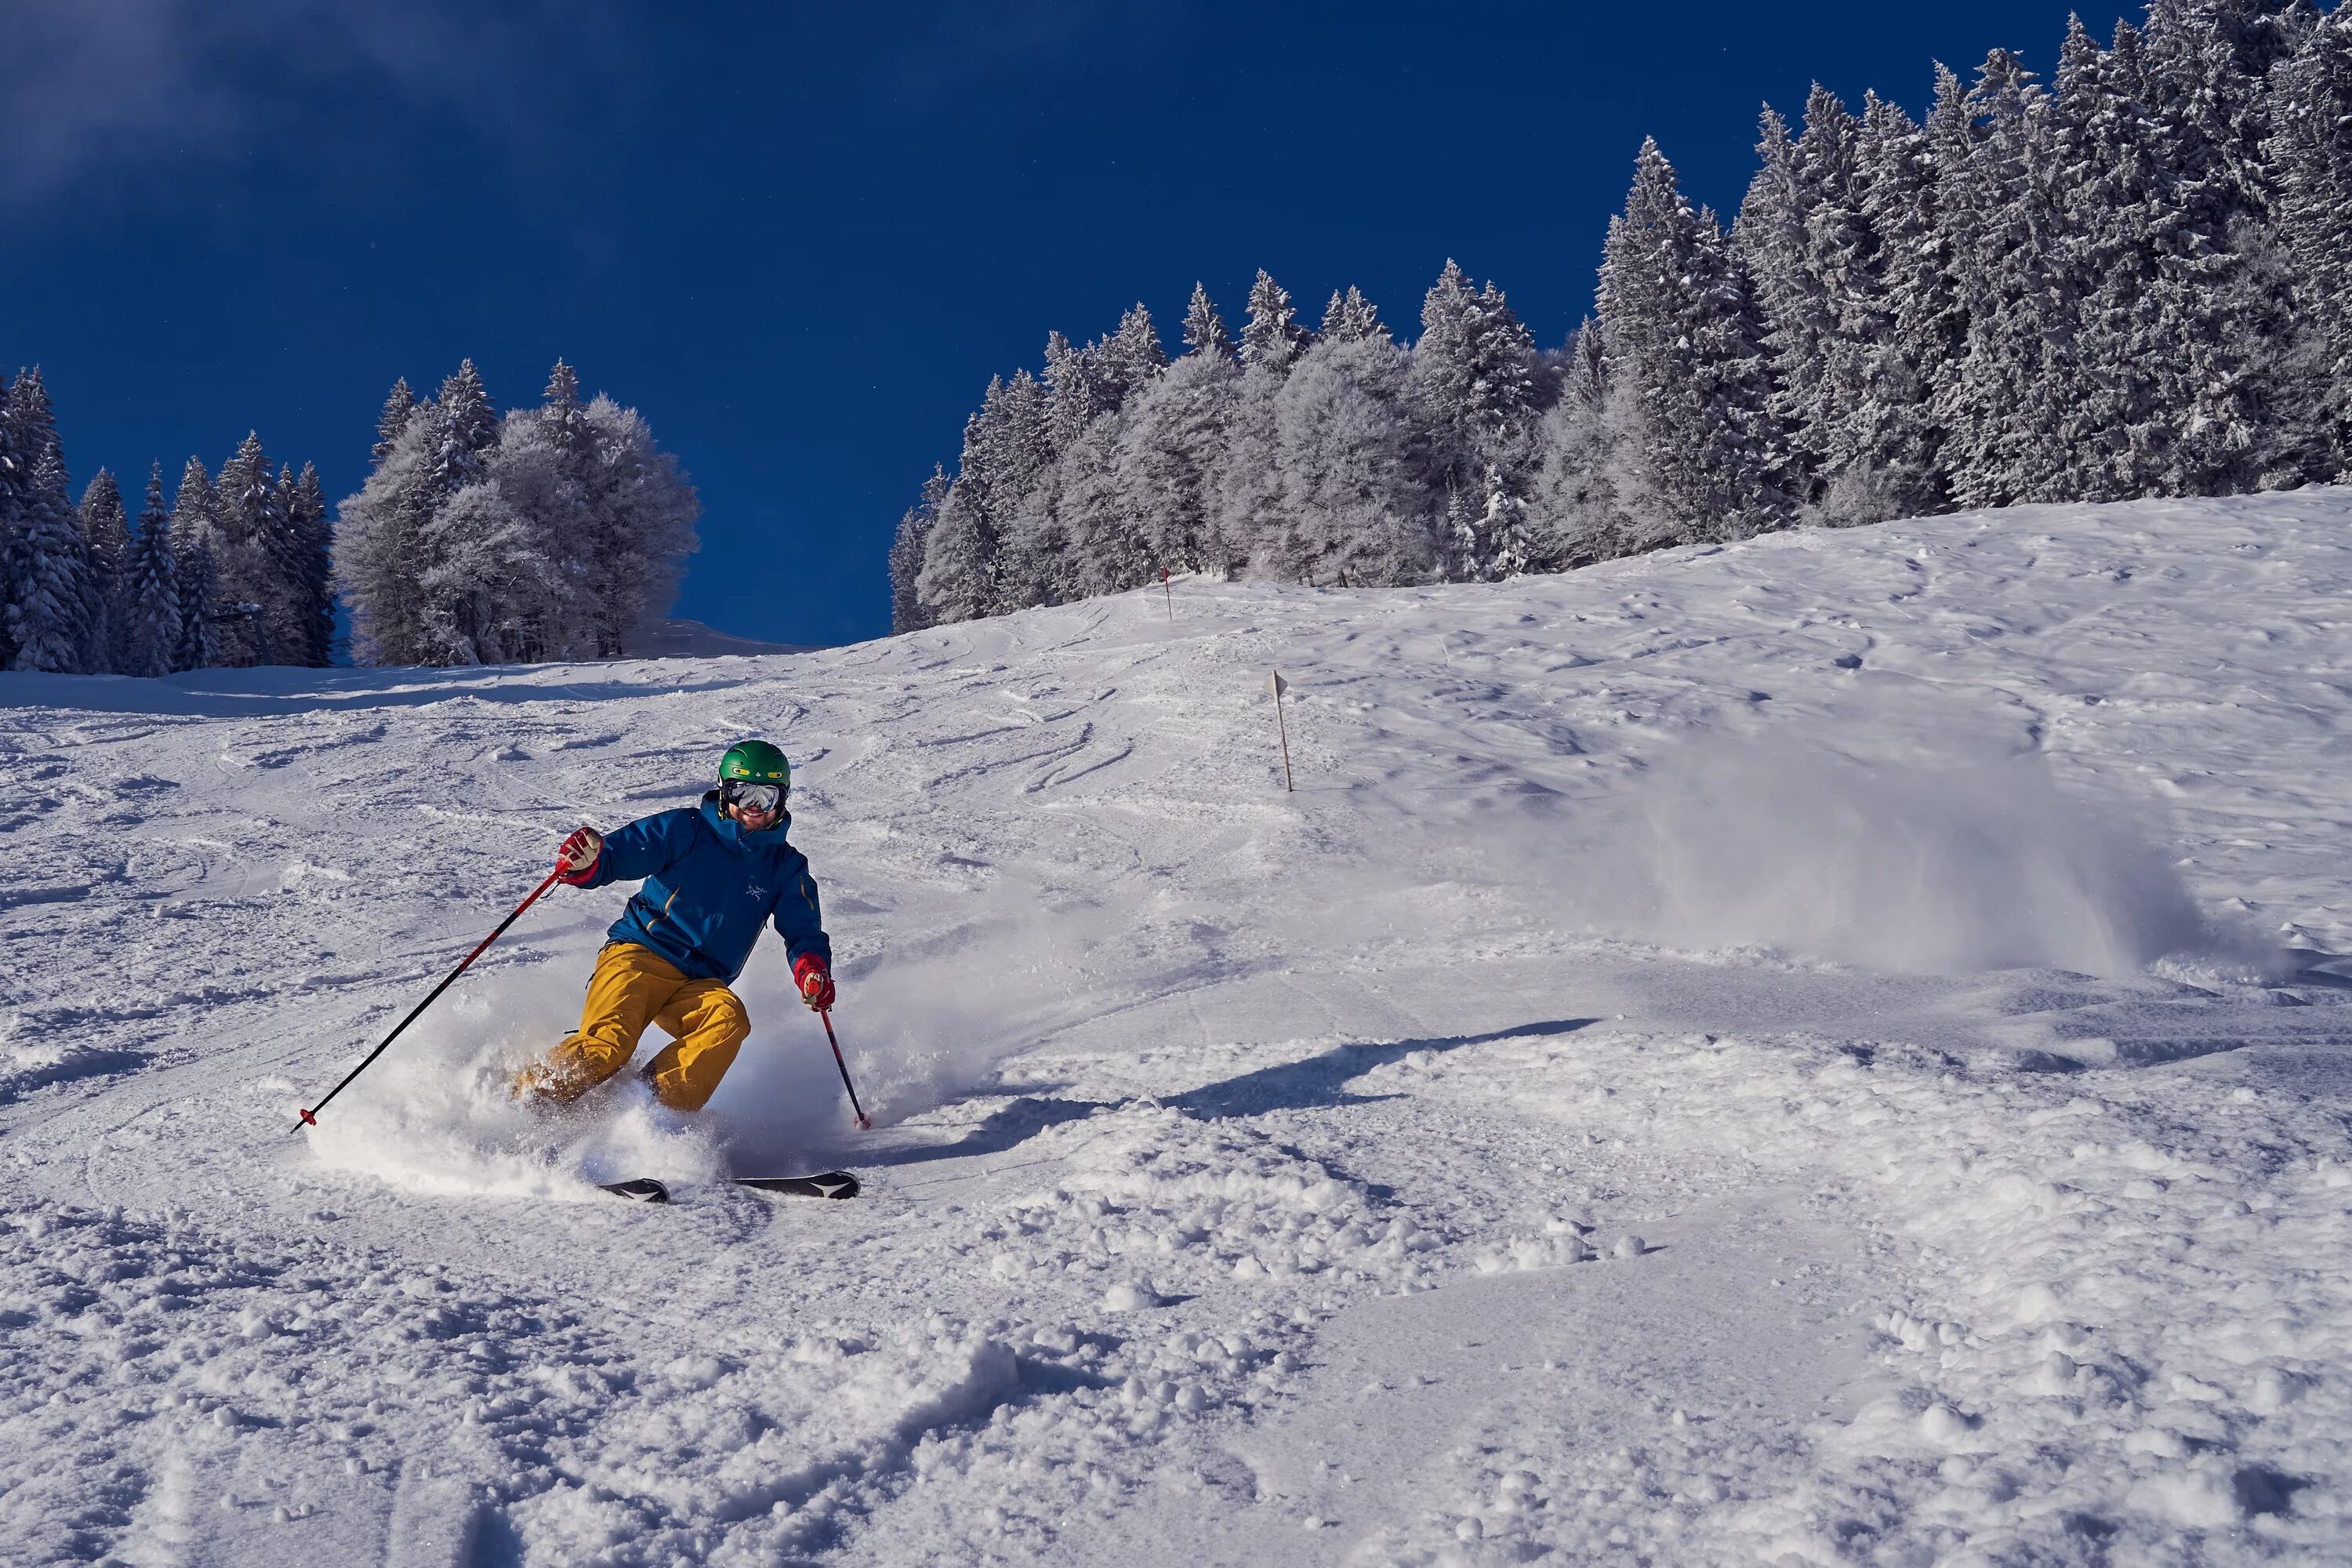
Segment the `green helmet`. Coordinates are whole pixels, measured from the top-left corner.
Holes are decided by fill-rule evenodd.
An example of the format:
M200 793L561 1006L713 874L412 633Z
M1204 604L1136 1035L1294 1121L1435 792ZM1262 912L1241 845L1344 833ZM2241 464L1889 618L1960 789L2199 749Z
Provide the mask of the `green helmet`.
M766 741L752 740L738 743L726 752L719 763L719 779L722 785L733 782L775 784L789 789L791 777L790 764L780 749Z

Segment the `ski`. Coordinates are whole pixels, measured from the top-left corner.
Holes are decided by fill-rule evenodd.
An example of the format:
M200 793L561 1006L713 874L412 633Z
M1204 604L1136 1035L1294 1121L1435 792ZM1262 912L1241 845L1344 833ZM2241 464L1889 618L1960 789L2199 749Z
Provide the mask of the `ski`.
M765 1192L831 1199L847 1199L856 1196L861 1189L856 1177L845 1172L832 1172L808 1176L786 1177L740 1176L732 1178L736 1184Z
M633 1201L649 1204L667 1204L670 1200L669 1189L660 1181L649 1178L640 1178L599 1184L604 1191Z

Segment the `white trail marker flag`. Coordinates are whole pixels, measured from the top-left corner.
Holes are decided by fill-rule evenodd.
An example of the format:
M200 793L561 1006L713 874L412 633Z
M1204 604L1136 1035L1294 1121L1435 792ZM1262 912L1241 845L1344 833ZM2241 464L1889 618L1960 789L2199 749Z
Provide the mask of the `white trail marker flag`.
M1290 761L1287 753L1286 729L1283 715L1282 698L1287 688L1286 682L1276 670L1269 676L1267 689L1274 699L1276 711L1278 737L1280 741L1286 793L1293 792Z

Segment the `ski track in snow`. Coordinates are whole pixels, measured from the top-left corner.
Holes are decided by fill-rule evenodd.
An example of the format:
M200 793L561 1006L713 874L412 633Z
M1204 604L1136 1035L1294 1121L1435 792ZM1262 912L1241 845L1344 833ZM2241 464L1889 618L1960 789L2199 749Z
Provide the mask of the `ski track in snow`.
M2330 488L2279 498L2021 510L1690 549L1502 585L1342 593L1194 582L1139 594L804 656L467 671L209 671L159 682L0 675L0 1563L512 1564L517 1563L2222 1563L2337 1560L2352 1550L2352 919L2345 868L2352 496ZM503 1075L567 1027L617 891L555 890L306 1136L294 1121L538 879L562 830L689 803L723 745L759 732L793 756L795 832L824 887L844 985L838 1023L880 1131L852 1132L824 1047L769 942L743 981L756 1032L707 1119L683 1126L625 1087L548 1122L503 1105ZM765 1197L715 1178L844 1165L866 1183L852 1204ZM1297 794L1284 795L1265 677L1285 673ZM620 1204L588 1184L642 1173L674 1184L669 1209Z

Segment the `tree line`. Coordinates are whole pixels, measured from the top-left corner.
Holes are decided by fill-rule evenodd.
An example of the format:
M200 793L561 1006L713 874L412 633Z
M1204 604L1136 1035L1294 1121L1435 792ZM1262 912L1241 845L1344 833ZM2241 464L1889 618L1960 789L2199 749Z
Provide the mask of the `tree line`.
M189 458L167 506L163 469L152 464L134 524L116 476L101 467L74 503L53 405L37 367L18 372L0 403L0 667L26 670L153 676L213 666L330 663L334 625L329 555L331 527L316 467L273 466L257 434L249 434L215 475L199 458Z
M339 605L352 616L352 655L360 663L445 665L627 656L673 603L699 507L688 479L656 445L643 416L603 395L583 402L575 373L559 361L540 406L498 415L470 359L428 400L397 382L379 422L373 469L363 489L330 513L315 465L273 467L257 435L250 433L215 473L192 456L169 493L161 464L152 465L135 518L114 474L100 468L74 503L52 403L38 368L19 372L0 398L0 668L153 676L212 667L329 665L337 655Z
M1816 86L1797 127L1765 110L1757 173L1732 223L1691 203L1654 141L1641 147L1625 207L1609 225L1592 314L1560 348L1541 352L1500 290L1449 263L1423 300L1418 337L1406 346L1355 288L1334 293L1311 331L1279 284L1260 271L1237 342L1197 285L1171 362L1144 306L1084 347L1052 333L1041 370L994 380L966 427L957 472L938 468L901 522L889 558L895 626L901 631L1138 586L1167 569L1344 586L1490 579L1804 524L1836 526L2013 503L2242 493L2340 478L2352 463L2352 15L2294 0L2159 0L2103 46L2073 20L2048 85L1997 48L1967 82L1940 66L1924 120L1871 93L1859 113Z

